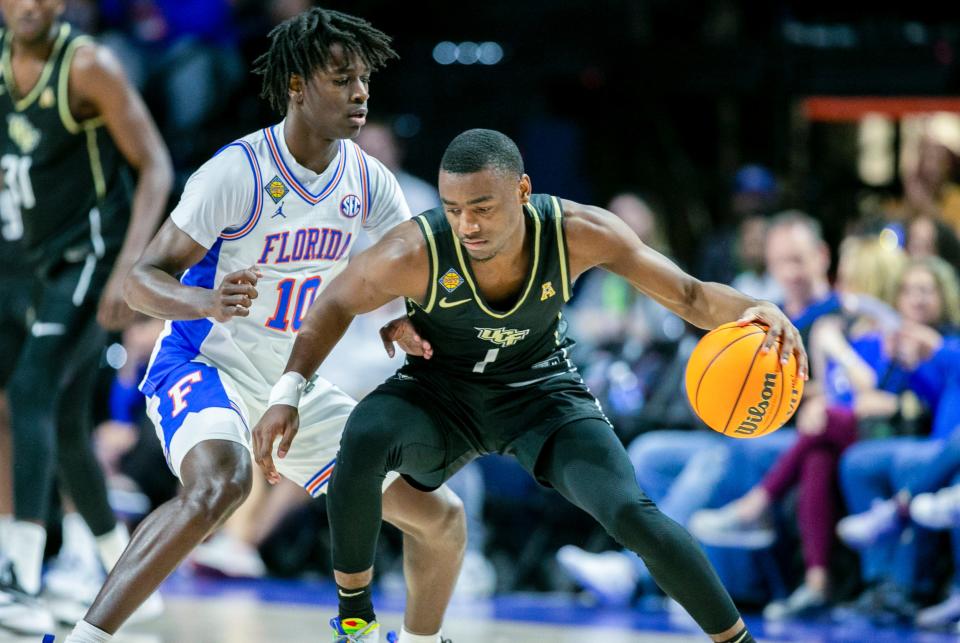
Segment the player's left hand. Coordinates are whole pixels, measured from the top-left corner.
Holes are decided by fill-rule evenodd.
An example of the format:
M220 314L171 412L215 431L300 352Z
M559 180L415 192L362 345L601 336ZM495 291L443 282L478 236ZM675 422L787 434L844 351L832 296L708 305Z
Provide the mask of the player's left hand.
M136 318L136 313L124 301L122 289L126 271L114 270L107 282L98 304L97 321L100 326L109 331L121 331L131 325Z
M408 317L404 316L390 321L380 329L380 336L388 356L393 358L395 354L394 342L396 342L404 352L410 355L422 357L426 359L431 359L433 352L431 344L419 335Z
M273 446L277 438L282 438L276 454L281 458L285 457L290 448L299 428L299 414L297 408L283 404L275 404L269 407L252 432L253 453L256 462L263 472L269 484L276 484L280 482L281 476L277 470L273 458Z
M752 322L758 322L769 327L761 349L765 353L775 346L779 338L780 342L779 354L782 363L787 364L791 352L795 355L798 366L798 375L804 379L808 379L808 358L799 332L779 307L769 302L761 302L757 305L748 308L737 322L743 327Z

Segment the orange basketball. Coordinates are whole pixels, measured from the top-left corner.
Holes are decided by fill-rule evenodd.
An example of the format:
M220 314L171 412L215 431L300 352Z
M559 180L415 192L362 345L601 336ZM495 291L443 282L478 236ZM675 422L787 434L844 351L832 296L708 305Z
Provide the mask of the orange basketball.
M686 371L686 388L689 401L696 414L709 426L716 431L735 438L754 438L768 434L778 429L794 414L803 393L804 381L797 375L798 366L795 356L791 354L787 364L780 364L778 350L760 352L767 328L755 322L741 327L735 322L719 326L701 339L689 359Z

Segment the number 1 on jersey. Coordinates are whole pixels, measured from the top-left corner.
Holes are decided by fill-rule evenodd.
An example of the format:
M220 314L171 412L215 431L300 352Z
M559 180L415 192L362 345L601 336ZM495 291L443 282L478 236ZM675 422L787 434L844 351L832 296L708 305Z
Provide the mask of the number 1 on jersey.
M282 332L290 328L295 332L299 330L306 315L315 298L321 282L319 275L305 279L300 286L296 298L296 305L293 316L292 325L289 315L296 279L292 278L284 279L277 284L278 299L275 312L264 324L269 328Z
M494 362L497 359L500 348L490 349L489 348L483 361L478 362L474 365L473 372L476 373L483 373L487 365Z

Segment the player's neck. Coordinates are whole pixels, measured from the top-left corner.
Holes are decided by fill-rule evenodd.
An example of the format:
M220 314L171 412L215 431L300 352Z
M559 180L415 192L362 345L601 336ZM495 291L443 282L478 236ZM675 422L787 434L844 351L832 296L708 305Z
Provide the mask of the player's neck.
M37 60L46 61L50 56L60 28L60 22L54 22L51 26L46 35L33 41L26 41L20 40L15 37L11 40L11 58L16 59L22 57L26 57Z
M288 150L298 164L318 174L322 173L334 159L339 149L339 139L333 139L325 137L310 129L303 121L292 114L288 113L284 126L284 140Z

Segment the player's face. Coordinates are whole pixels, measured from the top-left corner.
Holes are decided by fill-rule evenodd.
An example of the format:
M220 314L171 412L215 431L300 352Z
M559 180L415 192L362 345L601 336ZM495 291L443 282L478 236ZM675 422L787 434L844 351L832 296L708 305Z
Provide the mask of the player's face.
M16 40L28 44L36 43L45 39L50 33L52 25L64 11L64 0L1 0L0 7L5 22Z
M439 177L439 193L449 223L472 260L484 262L494 258L506 247L511 240L522 234L524 224L523 205L528 202L531 191L530 178L525 174L520 177L495 169L485 169L479 172L460 174L441 171Z
M824 283L829 265L829 257L825 248L807 229L799 225L777 226L768 232L765 251L767 268L773 278L783 290L788 300L802 302L808 301L820 283Z
M359 58L346 56L338 43L331 46L332 62L327 69L319 69L301 86L302 102L293 98L290 108L298 110L312 132L326 139L355 138L366 122L369 93L370 70Z

